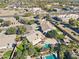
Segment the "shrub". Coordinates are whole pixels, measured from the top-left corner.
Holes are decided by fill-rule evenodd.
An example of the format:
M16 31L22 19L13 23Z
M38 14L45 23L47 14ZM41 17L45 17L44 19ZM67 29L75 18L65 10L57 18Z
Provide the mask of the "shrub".
M26 28L23 26L18 26L16 31L18 32L15 34L24 34L26 32Z
M15 16L15 19L18 20L19 20L19 16Z
M0 23L4 22L3 21L3 19L0 19Z
M9 26L11 23L11 21L5 21L0 25L5 26Z
M16 34L16 28L11 27L7 29L5 34L9 35L12 34Z
M28 17L34 15L31 13L26 13L22 16L24 17Z

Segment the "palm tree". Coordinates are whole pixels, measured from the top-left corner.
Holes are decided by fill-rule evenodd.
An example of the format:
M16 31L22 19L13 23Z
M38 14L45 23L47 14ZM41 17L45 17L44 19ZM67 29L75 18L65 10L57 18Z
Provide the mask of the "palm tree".
M62 59L60 57L60 44L58 42L58 52L57 50L58 59Z
M57 54L58 59L62 59L60 57L60 44L58 42L55 48L54 46L54 50L58 53Z
M70 52L67 50L64 52L64 59L72 59Z
M52 49L53 51L52 47L53 48L51 44L48 45L50 50L49 52L52 53Z

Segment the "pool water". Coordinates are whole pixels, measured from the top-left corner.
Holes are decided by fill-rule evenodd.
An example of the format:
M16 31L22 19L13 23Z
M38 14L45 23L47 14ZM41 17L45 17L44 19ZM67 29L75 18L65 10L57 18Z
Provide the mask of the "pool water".
M53 54L52 54L45 56L45 58L43 59L57 59L55 55Z
M45 44L44 47L45 48L49 48L49 44Z
M46 55L43 59L57 59L57 56L54 54L50 54ZM42 47L47 48L51 47L49 46L51 45L47 43Z

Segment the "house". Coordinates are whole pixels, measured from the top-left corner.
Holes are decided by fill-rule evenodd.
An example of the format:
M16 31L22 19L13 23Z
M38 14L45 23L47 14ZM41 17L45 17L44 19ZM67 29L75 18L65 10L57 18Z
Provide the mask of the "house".
M34 12L43 10L40 8L34 7L36 8L27 8L28 10Z
M57 16L64 22L67 23L69 23L69 19L71 18L75 19L79 18L79 15L75 14L63 14L65 15L61 15Z
M28 41L34 45L38 44L40 42L44 39L44 35L40 32L38 31L36 31L33 33L26 34L26 39L27 37Z
M0 49L3 49L12 48L12 46L15 42L16 35L6 35L2 34L4 35L0 35Z
M47 13L47 12L38 7L34 7L32 8L27 8L28 11L31 12L35 14L43 14Z
M43 33L47 33L47 32L52 30L53 25L48 21L47 21L44 19L40 21L40 25L43 31Z

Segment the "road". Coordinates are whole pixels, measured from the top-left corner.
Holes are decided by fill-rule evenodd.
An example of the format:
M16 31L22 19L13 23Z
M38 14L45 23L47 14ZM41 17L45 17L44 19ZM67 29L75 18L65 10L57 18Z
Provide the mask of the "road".
M15 15L9 15L3 16L4 15L0 16L1 17L14 17ZM20 15L16 15L18 16L23 16L23 14L18 14Z
M65 12L61 11L63 12L55 12L49 13L52 15L56 14L60 15L67 14L75 14L79 15L79 11L77 11Z

